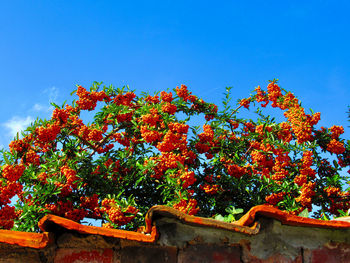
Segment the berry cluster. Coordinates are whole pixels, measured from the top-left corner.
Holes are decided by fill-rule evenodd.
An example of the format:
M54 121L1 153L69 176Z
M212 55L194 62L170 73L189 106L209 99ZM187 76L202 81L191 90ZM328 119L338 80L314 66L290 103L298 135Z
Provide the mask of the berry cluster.
M48 212L80 222L87 217L101 220L105 227L138 227L148 209L155 204L169 205L187 214L207 216L222 212L233 206L243 208L245 212L252 206L265 203L296 214L306 209L311 210L316 209L329 216L338 216L339 210L346 211L350 208L350 195L340 176L350 164L350 146L340 137L344 132L343 127L334 125L330 128L315 129L321 113L307 114L300 102L291 92L284 91L275 81L271 81L264 91L259 85L249 97L239 100L235 110L229 106L230 94L226 96L225 107L219 111L217 105L208 103L192 94L184 84L172 91L163 91L154 95L142 94L138 96L127 88L102 87L95 82L89 91L78 85L76 92L78 99L74 104L54 108L51 120L35 122L22 137L10 143L0 170L0 228L26 230L35 229L37 221ZM284 118L280 123L262 111L270 102L273 109L282 110ZM239 111L255 108L257 114L255 119L240 118ZM83 111L97 112L90 124L83 121ZM10 201L15 196L19 197L16 210Z

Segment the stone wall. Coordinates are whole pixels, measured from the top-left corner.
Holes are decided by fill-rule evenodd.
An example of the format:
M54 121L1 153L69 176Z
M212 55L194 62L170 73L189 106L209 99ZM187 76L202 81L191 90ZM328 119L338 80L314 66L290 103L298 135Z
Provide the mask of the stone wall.
M245 231L239 228L235 231L220 224L213 226L198 219L190 222L185 220L183 216L166 216L153 217L152 224L156 226L157 232L154 240L135 237L135 233L128 235L127 231L120 232L112 231L110 236L104 229L102 234L90 233L78 224L72 222L72 227L63 223L59 226L51 223L51 240L43 246L27 245L17 241L10 243L10 234L17 234L17 240L21 232L13 233L16 231L0 232L0 262L23 262L27 263L36 262L74 263L92 262L115 263L178 262L235 262L298 262L302 263L335 262L350 262L350 226L345 223L337 223L329 222L325 225L309 225L310 220L298 219L299 223L292 220L287 224L276 216L254 216L257 231ZM95 227L90 232L96 231L100 228ZM139 234L149 237L149 234ZM5 234L9 235L7 240Z

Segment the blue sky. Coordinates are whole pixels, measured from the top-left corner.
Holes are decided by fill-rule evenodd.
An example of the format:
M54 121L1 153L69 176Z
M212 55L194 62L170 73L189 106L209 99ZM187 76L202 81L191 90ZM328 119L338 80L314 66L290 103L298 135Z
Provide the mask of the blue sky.
M349 17L350 5L348 1L173 1L53 1L13 1L1 1L0 8L0 79L1 83L0 126L0 145L6 148L14 133L25 126L37 117L50 117L49 100L61 103L65 100L71 101L70 93L77 83L87 87L94 81L102 81L107 85L112 84L117 87L128 85L134 90L151 92L175 87L185 83L192 92L209 102L219 103L226 86L233 86L233 99L247 97L257 84L265 88L269 79L278 78L282 87L295 93L305 107L321 113L321 126L344 125L346 129L345 138L350 139L346 112L350 96L350 50Z

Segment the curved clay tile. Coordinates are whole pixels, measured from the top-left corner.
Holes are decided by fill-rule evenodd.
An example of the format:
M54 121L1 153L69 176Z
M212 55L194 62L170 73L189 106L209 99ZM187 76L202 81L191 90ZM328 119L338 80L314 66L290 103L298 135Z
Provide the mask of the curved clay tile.
M0 230L0 243L4 243L13 245L17 245L23 247L38 248L36 249L44 248L55 241L52 234L47 232L41 233L33 233L17 231L5 230Z
M350 228L350 222L340 221L341 219L326 221L296 216L267 205L260 205L254 207L239 220L232 223L228 223L208 218L187 215L173 208L164 206L154 206L148 211L145 217L145 227L139 232L130 231L83 225L68 219L53 215L46 215L38 222L39 228L45 233L33 233L5 230L0 230L0 243L5 243L24 247L39 248L44 248L54 241L53 233L66 229L76 231L83 234L88 234L99 235L135 241L150 243L156 242L158 238L158 233L154 222L159 218L163 217L174 218L185 224L221 229L243 233L250 235L255 235L259 233L260 225L257 219L260 216L275 219L286 225L322 228L341 229L345 229Z
M259 215L270 218L273 218L279 221L283 224L295 226L301 226L323 228L328 228L341 229L350 228L350 222L341 221L337 220L330 220L328 221L309 218L292 215L286 212L280 210L274 207L267 205L260 205L254 207L249 211L238 221L236 223L243 226L248 226L252 224L256 221L256 217Z
M145 234L137 232L117 229L111 229L102 227L90 226L83 225L68 219L53 215L50 214L45 216L40 220L38 224L39 228L43 231L54 231L58 228L63 228L69 230L73 230L83 234L93 234L100 235L117 238L137 241L151 243L155 242L157 238L157 231L155 227L152 227L150 234Z
M254 235L258 233L261 225L257 222L253 222L250 226L245 226L235 223L229 223L209 218L200 217L192 216L185 214L171 207L163 206L157 205L159 206L154 206L150 208L146 215L145 220L146 226L145 231L146 233L150 232L154 220L158 217L166 217L175 218L186 224L216 228L218 228L232 231L239 232L251 235Z

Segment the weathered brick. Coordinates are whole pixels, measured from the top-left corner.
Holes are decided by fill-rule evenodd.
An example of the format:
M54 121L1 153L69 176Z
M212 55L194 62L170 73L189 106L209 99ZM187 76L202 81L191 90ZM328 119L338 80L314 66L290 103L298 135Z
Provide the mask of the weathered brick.
M131 246L129 247L124 247L121 252L121 263L166 263L164 262L171 263L177 263L177 247L167 247L137 246Z
M56 249L56 255L54 261L54 263L82 263L86 262L95 263L112 263L113 261L113 250L111 249L89 249L91 250L85 249L60 248L62 249Z
M56 242L58 247L61 248L75 248L94 249L109 248L118 247L120 242L119 243L119 239L111 238L104 237L99 235L85 235L77 233L64 233L58 237Z
M312 249L311 256L311 263L327 262L328 263L349 263L350 261L350 246L349 244L339 243L331 243L319 249L313 250Z
M293 259L280 254L275 254L277 255L273 255L266 259L260 259L256 260L256 259L249 261L246 262L250 263L287 263L301 263L303 262L302 257L301 255Z
M178 258L178 263L183 263L187 262L196 263L196 262L201 263L240 263L241 252L239 246L228 246L220 247L216 246L200 245L196 245L194 246L190 246L179 251Z
M39 252L35 252L37 251L22 249L24 250L17 250L7 251L3 253L0 253L0 263L32 263L41 262Z

